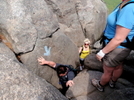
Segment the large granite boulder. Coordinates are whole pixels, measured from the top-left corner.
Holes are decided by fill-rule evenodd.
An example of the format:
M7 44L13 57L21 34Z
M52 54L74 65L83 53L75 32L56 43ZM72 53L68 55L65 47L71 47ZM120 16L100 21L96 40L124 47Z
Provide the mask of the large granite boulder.
M77 46L80 46L83 42L84 38L89 38L95 40L99 38L104 28L105 24L105 20L107 12L107 9L105 5L102 1L98 0L91 1L89 0L82 1L75 0L71 1L65 0L66 1L48 0L4 0L0 0L0 8L1 6L0 13L0 34L2 34L8 42L10 45L10 47L14 53L18 56L20 62L21 62L26 65L29 70L44 78L49 82L53 84L55 84L56 87L60 87L58 83L58 79L55 72L51 68L42 66L39 67L37 60L38 57L43 56L46 60L50 60L54 61L58 63L66 64L70 64L74 66L75 67L77 67L79 60L78 50Z
M61 27L62 27L65 34L70 37L72 41L79 46L81 46L83 42L83 39L86 37L90 39L92 43L96 41L101 35L104 29L106 22L107 12L107 8L103 1L101 0L72 0L70 1L66 0L62 1L56 0L45 0L50 7L57 16L59 22Z
M78 61L79 63L78 56L78 49L76 45L61 31L56 15L49 8L47 4L44 0L6 0L4 1L0 0L1 13L0 14L0 29L1 33L6 39L9 42L14 53L19 56L20 61L27 66L29 70L44 78L48 81L51 80L52 82L50 83L55 84L55 79L57 80L58 79L55 74L51 73L53 69L47 70L48 69L42 70L41 69L43 68L39 68L37 67L38 65L37 58L41 56L48 60L52 60L58 63L68 64L72 64L75 68ZM47 72L52 74L44 74ZM72 59L69 58L74 58ZM54 78L54 83L53 81Z
M42 78L37 76L37 75L31 72L22 64L17 60L15 56L10 49L6 47L3 43L0 43L0 66L1 64L0 71L0 100L68 100L67 98L60 93L57 89Z
M67 98L62 95L54 86L61 88L59 84L58 78L54 70L48 66L40 66L37 61L37 57L43 56L47 60L51 60L57 63L70 64L77 68L79 61L78 47L82 45L84 39L89 38L93 44L97 40L100 38L105 27L107 14L107 9L105 5L102 0L66 0L62 1L56 0L0 0L0 38L3 37L2 42L7 42L7 47L2 43L0 43L0 81L0 99L13 100L49 100L67 100L68 97L71 100L113 100L117 99L126 100L133 99L133 84L124 79L119 78L115 89L112 89L106 86L104 94L99 92L92 86L90 82L92 78L97 78L99 79L102 73L97 71L102 71L102 63L95 58L95 54L88 55L85 61L85 68L89 70L98 70L96 71L84 71L80 72L76 78L74 78L75 85L72 87L70 87L66 94ZM133 73L133 55L130 55L126 60L124 68L125 74L129 74L129 78ZM127 75L123 75L122 77ZM52 85L48 84L51 83ZM128 77L125 78L128 79Z
M74 80L75 85L69 88L66 94L66 97L70 99L71 100L133 100L134 96L133 94L134 89L133 88L134 84L133 84L130 82L126 80L121 78L118 80L116 85L115 88L110 88L108 84L107 86L106 84L104 92L101 92L96 89L91 83L91 79L96 78L96 79L100 79L100 78L102 74L102 72L96 71L90 71L84 70L78 74Z
M48 38L44 40L45 39L39 39L38 38L37 43L33 51L26 54L21 55L20 60L27 66L29 70L35 73L41 77L45 79L49 82L53 84L57 87L60 88L59 81L56 72L52 68L44 66L40 66L37 61L37 58L43 56L46 60L50 60L56 62L56 63L67 64L73 65L75 68L78 62L79 62L78 51L77 47L72 43L68 37L60 32L60 30L55 34L54 34L52 38ZM50 55L46 56L45 55L46 51L49 52L50 52ZM50 51L47 51L50 47L51 48ZM46 48L47 46L47 49Z
M103 71L103 69L102 62L101 62L96 58L96 54L94 53L92 53L86 57L84 63L84 68L90 70L94 70Z
M4 0L0 0L0 22L0 29L1 33L5 35L8 40L12 45L14 52L18 54L20 53L24 53L29 52L33 50L37 40L37 38L45 38L51 36L55 30L56 31L59 27L58 22L55 15L54 15L48 7L45 1L43 0Z
M125 59L123 69L124 69L122 77L123 77L132 82L133 84L134 82L134 81L132 77L134 74L134 52L133 49L130 53L130 55Z

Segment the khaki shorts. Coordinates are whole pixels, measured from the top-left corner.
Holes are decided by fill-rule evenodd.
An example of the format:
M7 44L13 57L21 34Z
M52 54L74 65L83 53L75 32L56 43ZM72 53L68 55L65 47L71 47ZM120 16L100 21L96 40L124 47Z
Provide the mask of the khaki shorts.
M103 59L102 60L105 65L109 67L115 67L121 64L122 64L125 59L129 54L131 50L126 48L117 48L115 49L109 53L105 55Z

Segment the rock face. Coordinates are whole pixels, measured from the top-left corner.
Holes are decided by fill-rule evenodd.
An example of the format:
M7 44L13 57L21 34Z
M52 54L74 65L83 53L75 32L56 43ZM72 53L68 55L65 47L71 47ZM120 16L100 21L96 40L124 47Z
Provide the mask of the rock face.
M124 71L122 77L126 78L127 79L133 83L134 83L134 81L132 77L134 74L134 51L132 50L130 54L126 59L124 63L124 67L123 65Z
M46 2L45 2L42 0L37 0L39 1L33 0L1 0L0 3L0 7L3 9L0 9L1 14L0 15L0 19L1 17L0 23L1 33L5 35L11 43L16 54L17 53L24 53L29 52L33 50L36 43L38 37L43 38L53 35L51 34L58 29L58 23L56 19L56 17L48 8ZM54 19L56 20L51 20Z
M66 64L70 64L77 68L79 61L79 56L77 47L82 45L85 38L89 38L93 44L101 35L105 26L106 21L105 21L107 14L107 9L104 3L100 0L93 0L95 1L87 0L66 0L62 1L56 0L0 0L0 42L8 44L7 46L13 51L9 51L17 55L15 56L9 54L7 58L2 51L1 58L1 63L4 70L1 75L2 80L4 84L4 81L5 77L11 79L11 85L9 80L5 80L8 83L4 85L6 87L3 93L16 93L14 97L20 100L22 98L17 96L17 92L24 95L21 95L27 98L24 100L28 100L39 97L38 98L37 100L43 100L42 97L43 97L47 100L49 99L45 96L48 94L51 99L49 100L54 100L59 99L59 96L61 96L60 100L63 98L67 100L59 94L57 98L53 97L50 93L46 92L45 88L52 93L56 91L58 93L57 90L53 90L49 89L43 85L41 85L45 83L48 87L48 82L52 84L58 88L62 88L59 84L58 78L54 70L47 66L40 66L37 61L37 57L43 56L47 60L51 60L57 63ZM21 84L20 87L25 87L25 89L21 89L17 84ZM45 81L37 77L36 75L41 77L47 81ZM1 41L1 36L5 37ZM2 45L0 49L6 46ZM8 72L6 68L11 70ZM35 82L39 79L39 83ZM6 91L11 87L10 91ZM28 77L24 80L23 82L24 77ZM39 90L35 93L34 90ZM12 87L13 83L16 85ZM32 82L28 80L30 78ZM34 93L37 94L33 96ZM38 97L37 95L42 95ZM9 97L4 96L7 98Z
M74 80L75 85L69 88L66 94L66 97L70 99L71 100L130 100L134 98L133 91L134 91L133 87L134 85L128 81L124 79L120 78L117 82L117 83L114 89L110 88L107 84L105 87L105 88L104 92L99 92L91 83L91 79L96 78L96 79L100 79L100 77L102 74L102 72L96 71L85 71L87 70L80 72L76 77Z
M78 47L82 45L85 38L89 38L93 44L97 40L99 39L105 27L106 20L107 14L107 9L104 3L100 0L0 0L0 66L0 100L69 100L127 100L134 99L133 91L134 91L132 83L126 80L128 77L126 79L120 78L117 82L115 89L112 89L107 86L106 85L105 92L98 92L91 84L91 79L95 78L99 79L102 74L102 63L95 59L95 54L89 55L85 60L85 66L89 71L84 70L77 75L74 79L75 86L70 87L66 94L66 97L61 94L57 88L61 88L58 78L55 71L48 66L40 66L37 61L37 57L43 56L47 60L51 60L57 63L66 64L70 64L77 68L79 61ZM126 59L126 63L124 67L126 75L133 76L133 64L127 62L133 62L133 55ZM6 46L3 44L5 42Z
M58 79L55 72L51 68L43 66L39 66L37 62L37 57L43 56L46 60L50 60L54 61L58 63L66 64L70 64L77 68L79 61L78 46L82 45L84 38L89 38L93 42L99 38L103 30L105 25L105 21L107 13L107 9L105 5L102 1L98 0L91 1L89 0L72 0L70 1L66 0L62 1L56 0L0 0L0 32L6 39L10 45L14 53L19 56L19 60L31 71L42 77L59 88Z
M18 61L12 52L2 43L0 43L0 66L1 64L0 71L0 100L69 100L63 96L57 89L43 79L39 77L33 73L32 73L23 65L19 62Z
M101 62L96 58L96 54L93 53L89 55L85 58L84 64L85 68L89 70L97 70L102 71L103 70L102 66L102 62Z
M79 46L83 43L83 39L86 37L90 39L92 41L90 42L95 42L100 36L102 33L104 29L106 16L107 16L107 9L104 3L100 0L66 0L62 1L56 0L45 0L50 7L57 16L59 22L61 27L63 28L63 32L68 36L70 37L73 42ZM101 19L103 20L100 20Z

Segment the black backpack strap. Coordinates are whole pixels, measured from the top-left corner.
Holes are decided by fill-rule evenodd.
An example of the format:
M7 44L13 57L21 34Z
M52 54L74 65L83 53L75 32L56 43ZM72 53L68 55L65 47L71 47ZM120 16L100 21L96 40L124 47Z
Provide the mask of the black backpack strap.
M116 20L117 22L117 17L121 9L125 7L125 6L129 4L134 3L134 1L130 1L132 2L128 2L124 4L121 8L119 7L119 9L116 15ZM122 4L123 2L119 4L115 9Z
M104 48L106 45L105 40L111 41L110 40L112 39L110 39L105 36L104 37L104 33L100 41L100 45L101 43Z
M128 41L126 43L122 43L119 45L126 47L126 48L130 48L130 44L129 46L130 42L130 41L128 37L126 37L126 41Z
M66 67L73 71L77 71L76 70L72 65L66 65Z
M127 3L123 5L121 9L127 5L131 3L134 3L134 1L130 1L132 2L127 2Z
M66 65L66 67L70 69L70 70L74 72L74 73L76 76L79 70L74 68L72 65Z
M130 49L133 50L134 50L134 45L133 47L134 43L134 35L131 40L131 42L128 37L126 38L127 42L125 43L121 43L120 45Z
M131 41L130 41L128 37L126 39L127 42L125 43L121 43L120 45L125 47L130 48L130 45L129 45ZM110 41L112 39L108 39L105 35L104 37L104 33L101 40L100 39L100 44L102 44L104 48L105 44L106 45L104 40L106 39ZM123 5L121 9L125 7L125 6L129 4L134 3L134 1L130 1L132 2L127 2L127 3ZM119 13L120 9L119 10L117 14L116 15L116 22L117 20L117 15ZM121 2L114 10L122 4ZM134 40L134 37L133 38Z

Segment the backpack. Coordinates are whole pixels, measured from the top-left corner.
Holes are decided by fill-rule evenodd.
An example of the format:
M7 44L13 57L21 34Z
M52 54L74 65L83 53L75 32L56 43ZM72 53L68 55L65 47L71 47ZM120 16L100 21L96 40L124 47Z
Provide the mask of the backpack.
M66 67L70 69L70 70L74 72L75 75L77 75L78 71L79 70L75 69L72 65L66 65Z
M126 41L128 42L124 43L121 43L120 45L130 49L133 50L134 50L134 45L133 47L134 43L134 35L131 40L131 42L128 37L126 37ZM112 39L109 39L105 36L103 35L100 41L100 42L104 48L105 44L106 45L104 40L106 39L110 41ZM127 5L131 3L134 3L134 1L131 1L127 3L122 6L123 7L118 10L120 10L126 6ZM116 19L117 21L117 17L116 15ZM117 6L118 7L121 3Z

